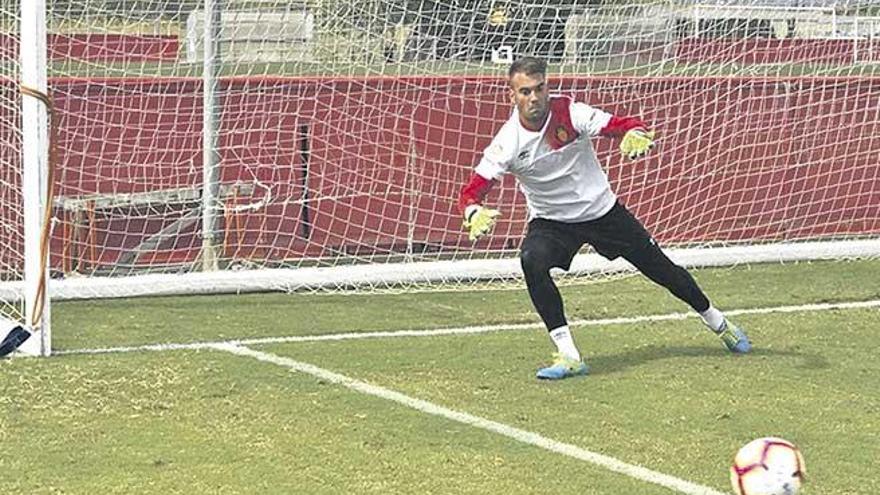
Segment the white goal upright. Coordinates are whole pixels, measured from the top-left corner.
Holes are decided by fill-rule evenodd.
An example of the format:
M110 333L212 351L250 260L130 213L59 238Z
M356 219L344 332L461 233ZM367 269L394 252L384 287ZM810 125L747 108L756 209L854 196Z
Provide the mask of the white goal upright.
M46 52L39 49L46 46L45 4L42 0L22 2L17 11L2 12L3 28L12 31L4 36L1 85L0 122L2 146L0 165L2 188L0 223L0 280L18 282L15 293L0 298L0 338L7 347L18 331L23 330L22 335L36 334L17 348L22 352L33 355L49 355L51 348L51 330L47 289L49 233L48 229L50 186L53 182L50 167L50 126L51 100L47 97Z
M332 0L18 0L0 7L0 316L35 330L24 351L47 355L51 348L47 299L41 297L41 283L53 299L271 290L359 290L469 287L475 282L519 279L517 251L525 226L525 204L510 178L489 199L504 214L492 237L468 243L456 205L458 193L486 145L510 111L505 77L507 56L535 55L549 60L552 89L620 115L640 116L660 135L654 153L639 162L624 162L611 140L596 140L598 153L618 194L677 260L689 266L784 260L872 257L880 253L880 71L879 10L862 2L769 0L597 2L525 2ZM609 263L585 248L575 261L573 274L592 278L628 270L624 263ZM50 135L57 152L50 160Z

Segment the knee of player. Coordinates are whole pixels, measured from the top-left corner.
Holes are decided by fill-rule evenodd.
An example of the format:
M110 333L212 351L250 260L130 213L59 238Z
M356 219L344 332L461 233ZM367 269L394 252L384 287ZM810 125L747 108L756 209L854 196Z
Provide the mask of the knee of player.
M520 260L523 271L527 273L539 273L548 272L550 268L550 259L548 254L539 249L527 248L520 251Z

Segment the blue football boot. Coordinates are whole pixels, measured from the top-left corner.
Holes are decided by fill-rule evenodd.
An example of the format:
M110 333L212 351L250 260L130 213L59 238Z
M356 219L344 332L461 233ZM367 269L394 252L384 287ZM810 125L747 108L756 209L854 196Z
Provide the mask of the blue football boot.
M725 318L724 322L720 330L716 332L719 336L727 349L734 353L741 354L747 353L752 349L752 345L744 331Z
M588 374L589 369L585 362L568 358L558 353L554 353L554 357L552 365L538 370L535 376L539 379L557 380L575 376L584 375Z

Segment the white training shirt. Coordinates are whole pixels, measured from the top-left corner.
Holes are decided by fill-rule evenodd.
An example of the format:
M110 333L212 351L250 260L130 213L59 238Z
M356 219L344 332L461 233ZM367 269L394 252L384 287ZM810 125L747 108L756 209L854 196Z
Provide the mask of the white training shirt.
M559 124L552 111L540 132L530 131L522 126L516 109L485 150L482 158L474 172L489 180L498 179L507 172L516 177L527 202L530 220L540 218L569 223L593 220L602 216L614 206L617 198L612 191L606 175L599 164L590 138L596 136L610 122L611 114L579 102L574 102L567 98L569 102L569 111L572 125L579 135L576 139L556 150L550 148L546 134L553 131Z

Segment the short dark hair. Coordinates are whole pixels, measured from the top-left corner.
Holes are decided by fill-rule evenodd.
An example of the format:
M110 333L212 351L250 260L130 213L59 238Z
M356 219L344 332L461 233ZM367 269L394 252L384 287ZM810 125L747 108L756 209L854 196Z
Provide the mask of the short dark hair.
M512 78L514 74L519 73L527 75L532 75L539 74L546 77L547 64L544 60L533 57L523 57L513 62L510 67L508 73L508 79Z

